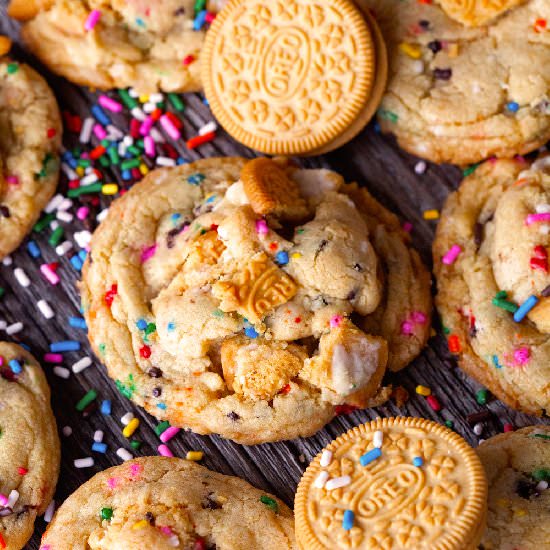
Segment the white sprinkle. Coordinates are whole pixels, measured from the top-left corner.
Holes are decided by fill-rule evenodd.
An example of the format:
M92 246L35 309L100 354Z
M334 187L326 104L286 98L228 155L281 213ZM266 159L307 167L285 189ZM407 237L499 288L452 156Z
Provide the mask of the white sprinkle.
M55 511L55 507L56 505L54 500L52 499L45 512L43 518L46 523L50 523L52 519Z
M112 125L108 125L106 128L108 134L106 138L107 140L112 141L118 141L122 139L124 135L122 131L116 127Z
M120 420L121 422L124 426L128 425L130 421L134 418L134 416L132 412L128 412L122 416Z
M426 171L427 167L427 163L424 161L421 161L417 162L414 168L415 173L419 175L424 174Z
M375 432L373 436L373 444L375 448L380 448L382 447L383 439L383 432L379 430Z
M19 498L19 493L17 490L13 489L10 493L8 497L8 501L6 505L7 508L13 509L14 506Z
M153 127L150 131L149 134L153 139L155 143L165 143L166 141L164 137L157 128Z
M69 426L65 426L62 428L62 432L65 437L69 437L72 433L72 428Z
M55 366L53 369L54 374L59 377L64 379L68 379L70 376L70 370L64 367L60 366Z
M133 145L134 144L134 140L132 136L128 135L127 135L123 138L122 143L123 141L124 145L128 147Z
M72 368L73 373L77 374L81 372L92 364L92 360L89 356L85 356L78 361L72 365L71 370Z
M217 129L217 125L215 121L210 121L199 129L198 132L199 135L204 135L211 132L215 132Z
M167 157L162 156L158 156L156 160L157 165L162 166L167 166L171 167L176 165L176 161L174 159Z
M168 539L169 545L173 547L177 547L180 545L180 541L178 536L174 534Z
M146 117L146 116L142 109L138 107L134 107L131 111L132 116L140 121L144 121Z
M549 485L547 481L543 480L542 480L537 484L536 489L539 491L543 491L547 489Z
M58 209L58 210L65 211L67 210L73 206L73 202L71 199L67 198L63 198L63 201L59 204Z
M74 466L79 469L82 468L86 468L94 466L94 461L93 457L88 457L84 458L76 459L74 461Z
M75 180L79 178L78 174L67 164L65 163L61 163L61 168L69 180Z
M123 448L119 448L116 452L117 456L118 456L124 461L130 460L133 458L130 452L127 450Z
M411 63L411 67L414 74L422 74L424 71L424 62L421 60L416 60Z
M347 476L336 477L338 478L333 478L326 482L325 488L328 490L332 490L346 486L350 484L351 482L351 477L346 475Z
M51 213L58 209L61 204L63 201L64 197L60 194L56 194L50 201L44 209L45 213Z
M104 433L102 430L96 430L94 433L94 437L93 435L94 442L101 442L103 441Z
M73 248L73 244L69 241L65 241L59 245L55 248L56 253L60 256L62 256L67 253L67 252Z
M481 435L481 434L483 431L483 424L481 423L476 423L473 428L473 432L477 435Z
M26 273L23 269L18 267L14 269L14 275L19 284L24 287L28 287L30 285L30 281Z
M149 101L155 104L156 104L160 103L164 101L164 95L161 93L156 92L158 93L153 93L149 95Z
M106 217L108 213L108 208L106 208L101 211L100 211L96 217L96 220L99 222L103 221Z
M155 103L149 102L148 102L142 105L142 107L144 112L147 113L151 113L157 108Z
M329 466L332 461L333 453L325 448L322 453L320 461L320 466L324 468Z
M38 309L39 309L42 314L46 319L50 319L54 317L54 312L50 305L46 301L42 299L37 302Z
M74 216L69 212L61 210L58 210L56 214L56 218L61 221L66 223L70 223L73 220Z
M55 231L59 226L59 225L58 221L54 220L52 220L49 225L50 229L53 231Z
M82 230L84 231L76 232L73 234L74 238L80 248L85 248L87 247L91 240L91 235L90 231L86 230Z
M96 173L94 172L84 177L80 180L80 186L84 186L92 184L98 181L98 177Z
M7 326L7 322L4 320L0 320L0 330L5 330Z
M317 477L314 482L314 487L321 489L321 488L325 487L325 485L329 477L329 476L328 472L323 470L324 471L321 471Z
M550 211L550 205L548 204L537 204L535 207L536 213L549 213Z
M127 146L122 142L120 142L118 146L118 153L120 157L124 157L126 153L127 149Z
M486 441L484 440L486 439L482 438L478 440L478 445L482 444L482 443Z
M133 88L129 88L128 90L128 94L133 98L138 98L140 94Z
M17 333L21 331L24 327L22 322L16 322L6 327L6 332L8 335L12 335Z
M92 117L88 117L83 121L79 139L80 143L89 143L91 135L95 121Z
M5 266L9 266L12 265L13 261L11 257L12 256L7 256L2 260L2 264Z

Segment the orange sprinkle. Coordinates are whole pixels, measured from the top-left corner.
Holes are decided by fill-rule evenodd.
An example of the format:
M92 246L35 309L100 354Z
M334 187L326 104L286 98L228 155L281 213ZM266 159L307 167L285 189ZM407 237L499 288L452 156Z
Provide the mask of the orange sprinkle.
M449 351L452 353L458 353L462 350L461 349L460 341L457 335L450 335L448 339L448 343Z
M534 28L535 32L541 33L541 32L545 31L547 27L547 23L546 19L540 18L536 20L534 24Z

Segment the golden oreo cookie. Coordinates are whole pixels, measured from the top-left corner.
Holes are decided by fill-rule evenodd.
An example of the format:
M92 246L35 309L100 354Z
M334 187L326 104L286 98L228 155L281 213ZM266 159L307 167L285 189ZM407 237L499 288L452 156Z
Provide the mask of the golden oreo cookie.
M349 140L366 124L367 120L348 137L349 129L359 117L363 121L363 112L369 103L375 82L377 54L369 26L361 12L351 0L277 0L267 3L260 0L231 0L211 25L202 54L202 78L206 95L215 116L233 137L248 146L269 154L305 154L330 149L332 143L344 134Z
M485 527L487 486L483 468L474 450L457 434L434 422L419 418L398 417L379 419L352 429L335 440L312 461L299 484L295 500L296 531L298 544L302 550L373 549L395 550L409 548L431 550L472 550L477 547Z
M525 0L439 0L439 2L446 13L454 19L468 26L480 26L486 24L506 11L525 2Z

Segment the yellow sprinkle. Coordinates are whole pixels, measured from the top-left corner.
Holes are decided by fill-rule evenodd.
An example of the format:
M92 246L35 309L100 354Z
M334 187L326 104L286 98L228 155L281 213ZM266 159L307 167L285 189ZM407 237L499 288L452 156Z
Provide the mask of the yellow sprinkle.
M459 52L459 45L456 43L451 43L453 44L448 44L447 51L448 54L450 58L454 58L458 56Z
M186 459L190 461L198 461L202 460L203 456L203 452L201 451L188 451L186 455Z
M85 172L84 167L80 166L77 166L75 170L79 177L80 177L84 176Z
M0 36L0 55L4 55L8 53L11 48L12 43L11 39L5 36Z
M431 389L427 387L422 385L418 385L416 388L416 393L421 395L423 396L427 396L431 395Z
M139 97L139 101L142 103L147 103L149 100L149 95L140 95Z
M422 50L420 46L404 42L398 45L402 52L414 59L420 59L422 55Z
M105 195L113 195L117 193L118 191L118 185L115 183L110 183L106 184L102 184L102 193Z
M291 258L296 259L301 258L303 254L296 252L291 255Z
M518 517L522 517L526 515L527 513L528 512L524 509L516 509L515 511L514 509L514 514Z
M142 175L146 175L149 171L148 167L144 164L143 163L139 165L139 170Z
M148 521L144 519L143 520L137 521L137 522L133 524L132 529L141 529L147 526L148 525Z
M131 437L138 427L140 423L139 419L134 417L125 427L122 432L124 436L124 437L128 438Z
M438 210L434 209L430 209L423 212L423 218L426 220L434 220L439 219L440 214Z

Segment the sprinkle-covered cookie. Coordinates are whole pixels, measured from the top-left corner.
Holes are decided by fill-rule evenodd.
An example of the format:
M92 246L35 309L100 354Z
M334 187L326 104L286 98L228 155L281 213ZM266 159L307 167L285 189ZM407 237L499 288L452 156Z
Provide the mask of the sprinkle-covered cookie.
M33 533L35 519L45 512L53 496L59 472L60 448L55 421L50 406L50 392L43 371L34 358L22 348L14 344L0 342L0 548L7 550L21 550Z
M527 0L437 0L448 15L454 19L468 26L477 26L487 24L503 13L525 2Z
M375 22L361 13L352 0L275 0L269 3L258 0L231 0L213 23L206 39L203 55L202 77L207 98L214 114L233 137L250 147L269 154L315 154L336 148L356 135L367 123L378 105L385 84L387 64L384 44L379 40Z
M548 547L550 539L550 525L548 518L550 511L550 426L532 426L508 433L500 434L485 441L476 449L485 469L489 487L487 525L480 547L484 550L541 550Z
M78 84L104 89L133 87L143 93L157 92L197 91L202 88L200 81L200 56L206 27L213 18L219 1L199 2L192 0L156 0L152 2L145 0L12 0L8 12L11 16L24 21L21 31L24 41L35 55L53 71Z
M480 541L485 524L487 489L483 468L477 455L459 435L436 423L425 419L400 417L379 419L352 429L335 440L312 461L300 481L295 499L296 533L299 548L304 550L379 549L473 550Z
M296 550L293 512L278 499L253 487L241 479L216 473L194 463L182 459L159 457L147 457L130 461L97 474L73 493L57 511L42 540L40 550L60 550L82 548L94 550L125 550L129 549L152 550L190 549L199 550L246 548L272 550Z
M12 252L21 242L38 218L40 213L54 193L58 182L59 166L59 152L62 128L58 107L54 96L44 79L28 66L4 57L0 57L0 259Z
M385 401L391 389L380 387L386 367L396 371L409 363L422 350L430 331L430 277L397 220L360 187L345 184L339 175L328 170L302 170L283 160L214 158L152 173L114 203L92 239L91 253L83 271L82 297L91 343L121 392L159 418L201 433L215 433L248 444L311 435L329 421L339 405L368 406Z
M550 3L546 0L531 0L511 9L483 27L467 27L447 16L440 6L416 0L357 0L363 7L372 9L387 41L390 59L390 72L387 90L378 113L378 119L383 131L394 133L401 147L412 153L436 162L450 162L458 164L476 163L491 156L508 157L532 151L545 144L550 137L550 23ZM471 5L469 0L460 5Z
M478 167L448 199L442 212L433 247L434 267L438 285L437 304L447 335L450 351L457 356L461 367L513 408L539 415L550 410L550 345L548 339L550 328L550 280L547 249L550 245L550 191L549 158L544 158L530 165L521 159L490 161Z

